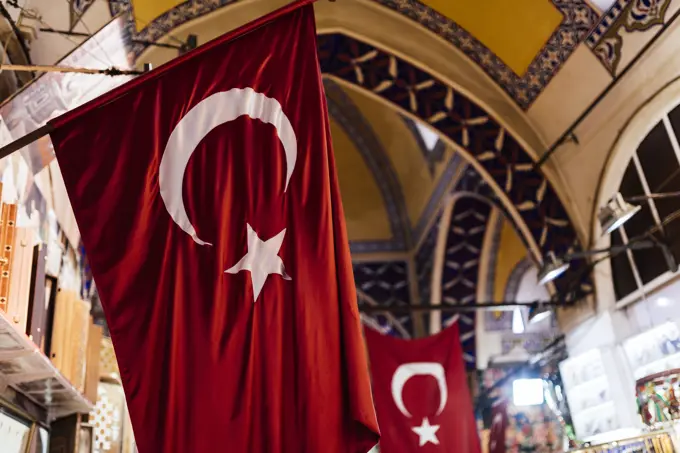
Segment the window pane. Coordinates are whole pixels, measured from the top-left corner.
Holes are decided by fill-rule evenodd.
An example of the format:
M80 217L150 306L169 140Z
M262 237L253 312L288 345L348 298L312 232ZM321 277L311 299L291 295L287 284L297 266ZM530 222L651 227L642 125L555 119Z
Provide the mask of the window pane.
M664 218L680 209L680 197L670 197L672 198L656 199L654 200L657 210L662 221ZM680 192L680 168L659 188L658 192L652 192L652 193L675 192Z
M661 250L657 248L637 250L632 251L635 264L643 283L649 282L666 271L667 267ZM648 202L639 203L642 208L638 213L625 223L623 227L628 237L629 241L647 233L656 225ZM620 190L624 198L630 196L643 194L642 186L635 167L634 163L631 161L626 170L622 181Z
M439 135L423 124L419 121L415 121L415 126L419 133L427 150L432 151L439 140Z
M634 276L626 253L624 252L612 256L610 261L611 265L615 292L617 300L622 298L635 291L637 288ZM622 238L619 231L615 230L611 235L611 246L618 246L623 244Z
M634 163L631 158L631 160L627 167L622 180L619 190L624 198L634 196L644 195L644 191L641 183Z
M670 112L668 116L671 123L675 132L676 137L680 137L680 106L677 106Z
M633 250L633 258L643 284L648 283L668 270L668 268L662 252L658 247L649 249L637 250Z
M674 151L663 122L659 122L644 139L638 148L637 152L643 172L647 181L651 193L660 192L664 186L680 168L680 164Z

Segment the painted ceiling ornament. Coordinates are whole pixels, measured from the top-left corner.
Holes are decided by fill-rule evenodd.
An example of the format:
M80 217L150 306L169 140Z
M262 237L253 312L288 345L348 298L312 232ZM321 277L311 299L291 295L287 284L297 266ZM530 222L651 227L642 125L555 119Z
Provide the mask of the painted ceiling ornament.
M630 5L624 24L625 29L630 32L635 31L644 31L655 25L663 24L666 12L671 2L670 0L633 0Z
M192 108L181 119L171 134L162 157L159 170L160 193L166 208L174 222L199 245L208 246L213 245L200 239L193 225L189 219L184 204L182 190L185 172L189 161L199 143L216 127L245 115L274 126L282 144L286 159L286 177L283 191L286 191L297 160L297 139L290 121L283 111L278 101L250 88L235 88L213 94L204 99ZM285 228L272 238L263 241L250 225L246 223L248 247L248 252L238 263L224 272L234 274L244 270L250 271L254 298L255 303L268 276L272 274L279 274L286 280L291 280L278 254L285 235Z
M399 366L394 373L391 382L391 390L393 399L396 406L403 415L410 418L412 415L405 406L403 399L403 389L406 384L412 377L419 376L430 376L436 379L438 385L440 396L440 401L436 416L440 415L446 406L448 399L448 389L446 379L446 373L444 368L440 363L432 362L411 362ZM429 443L440 445L436 433L441 426L430 424L429 417L424 417L420 425L412 427L412 431L419 436L419 446L423 446Z
M621 58L624 41L621 35L621 29L630 32L643 32L654 26L664 23L667 10L672 0L617 0L608 13L600 22L588 38L586 42L609 72L613 76L619 73L619 65Z

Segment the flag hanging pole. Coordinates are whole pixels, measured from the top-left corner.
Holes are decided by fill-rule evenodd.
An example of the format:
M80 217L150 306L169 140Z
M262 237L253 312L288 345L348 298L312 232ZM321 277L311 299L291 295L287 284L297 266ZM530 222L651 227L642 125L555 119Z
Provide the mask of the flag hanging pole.
M60 66L35 65L0 64L0 72L4 70L14 71L37 72L81 73L84 74L97 74L110 76L129 75L141 75L144 71L128 70L122 70L114 67L103 69L84 68ZM29 145L52 132L53 128L50 124L46 124L0 148L0 159L4 158L10 155L24 147ZM150 70L150 65L145 65L145 70Z
M114 67L103 69L82 68L48 65L31 65L9 64L0 64L0 72L5 70L23 72L48 72L71 73L96 74L112 76L125 75L141 75L143 72L135 70L122 70Z
M24 147L29 145L34 142L47 135L53 130L53 126L48 123L27 134L0 148L0 159L4 158L10 155Z

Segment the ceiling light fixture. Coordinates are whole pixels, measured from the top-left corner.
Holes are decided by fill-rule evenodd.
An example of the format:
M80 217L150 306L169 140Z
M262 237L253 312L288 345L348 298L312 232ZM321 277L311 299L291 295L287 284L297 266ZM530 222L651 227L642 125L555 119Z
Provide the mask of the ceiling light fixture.
M598 214L600 225L604 235L610 234L617 229L636 214L642 207L638 205L632 205L624 200L620 192L617 192L607 203L606 205L601 208Z
M552 251L548 253L538 274L538 285L544 285L554 280L567 271L569 267L569 263L557 258Z
M528 324L536 324L548 318L552 315L551 309L542 304L532 304L529 310L528 319Z

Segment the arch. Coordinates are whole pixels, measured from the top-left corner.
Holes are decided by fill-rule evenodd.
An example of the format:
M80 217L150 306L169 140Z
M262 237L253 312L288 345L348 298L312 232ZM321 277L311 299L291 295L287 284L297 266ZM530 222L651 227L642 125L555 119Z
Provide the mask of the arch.
M475 305L477 301L479 271L486 228L492 209L496 205L493 201L477 193L457 190L465 184L461 180L442 210L439 222L433 260L433 270L431 280L432 289L431 304L436 305ZM476 313L472 312L451 313L447 312L431 312L429 320L429 332L434 334L454 322L458 322L466 367L471 370L476 369Z
M680 76L674 78L660 88L631 115L621 129L607 156L596 192L597 198L592 210L590 225L592 238L596 238L599 232L599 225L597 221L597 210L607 202L617 191L624 172L630 160L642 141L656 124L660 120L671 110L680 104Z
M508 279L504 293L506 300L513 301L517 299L519 288L520 290L520 285L528 270L535 266L534 262L530 258L525 258L517 263L512 270Z
M457 91L473 98L487 110L497 112L500 123L516 134L523 146L535 156L548 145L532 125L532 121L483 70L449 42L404 15L386 8L375 1L357 0L343 0L343 3L322 1L314 5L318 33L341 32L347 34L349 29L364 41L378 43L404 59L414 55L421 66L429 68L431 73L455 87ZM151 42L176 43L176 39L190 34L197 35L200 43L216 38L226 31L231 30L287 4L291 0L257 0L225 1L213 6L210 13L190 11L186 9L211 7L206 4L196 5L184 4L153 21L138 33L131 16L132 12L130 0L117 0L115 13L124 13L127 20L127 29L131 38ZM176 56L177 50L142 45L141 50L133 47L131 55L139 64L143 61L157 66Z
M319 60L324 75L360 88L407 115L415 117L428 124L465 154L473 165L480 171L522 233L536 259L550 251L560 254L579 246L576 233L558 196L545 176L534 168L532 158L514 137L498 123L494 116L472 100L427 72L398 57L372 45L341 33L331 33L319 35ZM581 292L590 292L589 275L580 285ZM570 278L564 277L555 283L558 287Z
M680 75L666 83L636 109L625 122L609 151L602 171L596 192L596 199L591 213L590 224L590 247L595 248L608 248L611 243L609 235L602 235L597 216L599 207L603 206L619 189L625 170L642 141L655 126L663 118L674 108L680 105ZM609 259L599 264L593 273L596 287L598 288L598 311L604 310L617 304L612 271ZM632 298L627 297L618 302L625 304ZM638 292L631 294L633 301Z
M403 194L395 171L381 143L370 124L366 121L361 112L352 101L336 83L329 79L324 79L324 86L327 97L329 115L343 128L361 154L377 183L386 206L393 238L388 241L351 242L351 251L357 253L393 251L406 251L411 247L410 224Z

